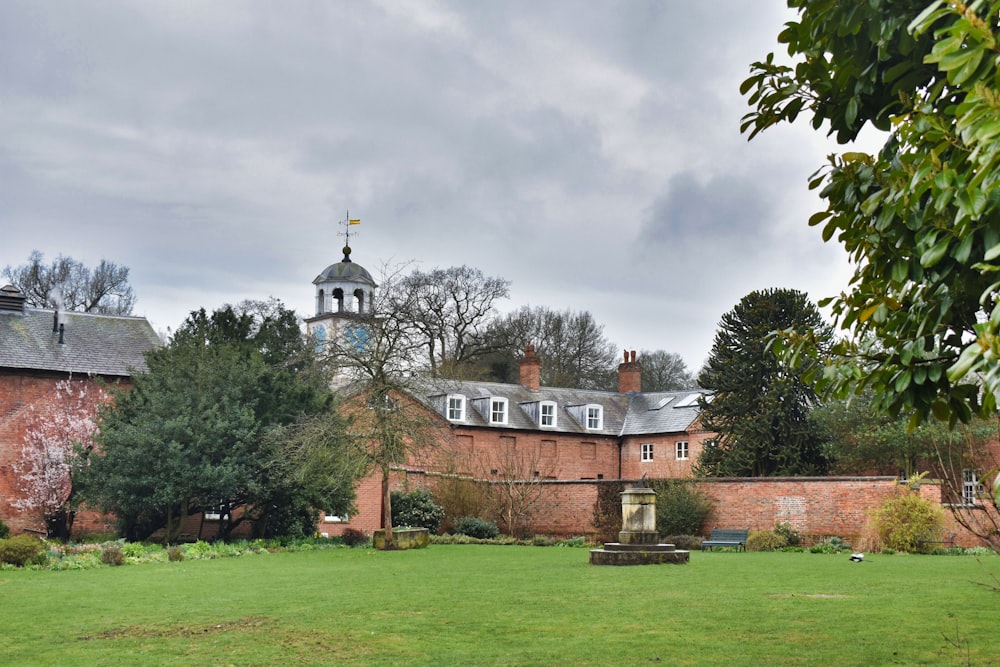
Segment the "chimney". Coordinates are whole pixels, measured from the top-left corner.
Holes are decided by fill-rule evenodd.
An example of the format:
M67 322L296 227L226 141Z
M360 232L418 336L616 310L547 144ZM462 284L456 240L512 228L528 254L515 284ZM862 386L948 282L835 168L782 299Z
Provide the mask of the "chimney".
M520 384L525 387L532 390L538 390L540 387L540 359L535 354L535 350L534 345L529 344L525 346L524 357L520 360L519 365Z
M630 353L627 349L624 353L624 362L620 364L618 368L619 374L619 393L641 392L641 364L636 359L636 351L632 350Z
M59 325L59 337L58 342L61 346L65 344L64 331L65 326L62 322Z

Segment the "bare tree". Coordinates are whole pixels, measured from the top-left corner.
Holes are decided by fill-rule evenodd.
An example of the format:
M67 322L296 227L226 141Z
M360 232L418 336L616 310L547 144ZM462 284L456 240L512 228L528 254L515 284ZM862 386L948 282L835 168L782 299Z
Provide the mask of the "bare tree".
M443 441L448 435L443 422L414 398L420 395L420 385L416 370L425 343L413 334L414 323L407 317L413 310L418 295L407 289L398 269L383 268L380 291L375 294L368 315L327 342L326 357L353 381L346 391L349 398L341 402L339 409L346 420L350 460L356 461L358 470L380 472L382 480L382 518L386 549L393 548L390 478L391 471L426 449Z
M400 281L396 308L411 324L425 350L432 376L451 377L461 375L463 367L490 350L486 333L497 316L496 305L498 301L509 297L509 281L498 277L487 277L478 269L462 266L434 270L427 273L415 271Z
M527 344L533 344L542 360L541 381L544 386L607 390L617 389L616 373L618 350L604 335L604 328L596 322L590 312L555 311L545 307L531 307L525 306L509 314L493 327L494 346L504 351L494 361L494 374L499 381L515 381L517 374L517 360Z
M644 350L639 353L638 359L642 367L642 391L651 392L693 389L697 387L697 382L689 371L680 355L662 350L650 351Z
M53 308L116 315L131 315L136 299L134 292L128 281L129 268L102 259L98 266L92 269L68 256L59 255L50 265L43 264L43 254L37 250L32 252L27 263L16 267L8 266L3 269L3 276L19 289L25 296L29 305L45 308Z
M534 512L545 491L542 481L553 476L553 464L551 460L544 458L538 445L525 445L512 442L501 446L490 461L481 463L481 476L488 480L486 499L490 512L499 518L509 535L516 537L527 535L531 531ZM487 471L486 466L494 466Z

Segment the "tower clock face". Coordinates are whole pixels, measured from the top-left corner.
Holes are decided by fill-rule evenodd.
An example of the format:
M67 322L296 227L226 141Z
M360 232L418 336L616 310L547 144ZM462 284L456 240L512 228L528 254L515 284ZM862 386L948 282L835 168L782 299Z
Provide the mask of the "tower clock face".
M327 336L326 326L322 324L318 324L310 328L315 339L316 352L322 352Z
M359 351L365 347L369 338L369 333L366 327L357 323L350 323L345 330L345 340L346 344Z

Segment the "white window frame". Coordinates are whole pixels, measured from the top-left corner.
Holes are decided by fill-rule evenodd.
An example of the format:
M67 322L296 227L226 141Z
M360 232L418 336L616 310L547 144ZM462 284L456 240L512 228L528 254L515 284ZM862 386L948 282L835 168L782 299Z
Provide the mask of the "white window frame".
M967 505L973 505L978 504L980 494L983 493L984 488L978 476L979 471L975 469L963 469L962 502Z
M465 421L466 401L466 396L459 394L449 394L446 399L446 416L449 421ZM454 401L457 405L452 405Z
M553 401L542 401L539 405L539 423L540 427L553 428L557 427L557 404Z
M654 443L641 443L640 447L641 453L641 462L650 462L654 460Z
M603 427L603 407L596 404L587 404L584 411L585 421L585 426L587 430L601 430Z
M489 401L489 419L491 424L507 424L509 411L508 408L508 399L500 397L491 397Z
M689 443L687 440L675 441L675 454L676 460L682 461L683 460L689 460Z
M349 522L349 515L334 515L328 514L324 512L324 523L345 523Z

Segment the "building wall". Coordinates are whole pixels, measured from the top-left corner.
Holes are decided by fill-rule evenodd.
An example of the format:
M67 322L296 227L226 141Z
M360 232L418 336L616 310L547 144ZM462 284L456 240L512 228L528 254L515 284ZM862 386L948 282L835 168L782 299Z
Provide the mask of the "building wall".
M705 441L712 437L713 433L702 431L692 431L683 433L659 434L648 436L631 436L623 440L622 467L622 477L628 479L639 479L645 474L649 478L686 478L692 476L692 468L701 454ZM642 461L643 444L652 444L653 461ZM677 442L687 442L687 459L678 459Z
M14 464L21 458L27 430L37 414L42 413L51 408L56 399L56 384L69 376L58 374L32 373L0 373L0 517L15 533L24 532L45 533L45 525L39 518L14 507L13 503L23 496L13 469ZM108 518L96 512L83 510L77 514L73 529L75 535L94 532L108 532L113 529ZM74 382L84 382L98 394L96 379L73 377ZM93 409L95 415L97 407L95 402Z

